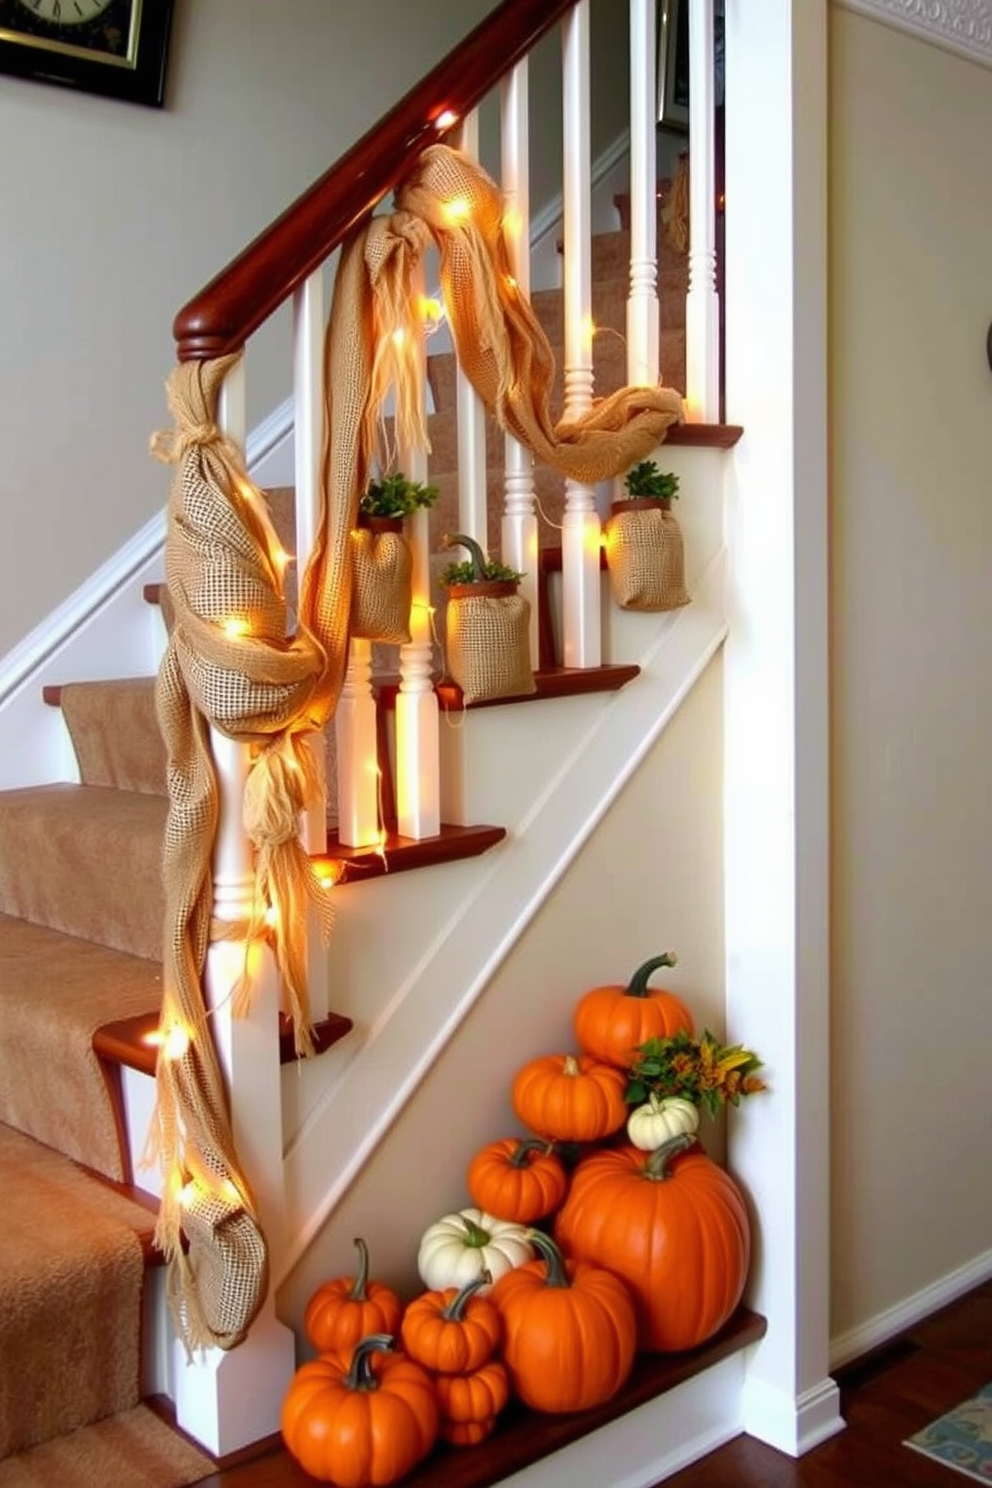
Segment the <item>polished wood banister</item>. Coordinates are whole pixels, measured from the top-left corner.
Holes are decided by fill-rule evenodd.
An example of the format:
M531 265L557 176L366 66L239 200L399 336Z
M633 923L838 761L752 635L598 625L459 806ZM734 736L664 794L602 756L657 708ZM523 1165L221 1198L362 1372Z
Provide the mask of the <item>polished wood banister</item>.
M343 156L177 313L173 328L179 360L203 360L240 350L248 338L401 179L421 152L448 132L436 122L446 110L461 120L574 4L573 0L504 0Z

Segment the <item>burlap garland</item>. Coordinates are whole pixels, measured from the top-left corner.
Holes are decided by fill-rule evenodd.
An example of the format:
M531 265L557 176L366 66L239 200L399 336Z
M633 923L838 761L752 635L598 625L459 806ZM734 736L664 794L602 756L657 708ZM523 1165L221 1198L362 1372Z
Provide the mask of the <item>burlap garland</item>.
M404 336L421 333L411 275L430 238L438 244L449 319L462 366L490 410L535 456L573 479L590 484L621 472L656 447L668 426L681 417L681 398L670 388L626 388L598 402L580 419L554 424L548 408L555 367L547 338L510 275L499 190L478 165L444 145L429 148L396 194L398 211L365 224L342 247L324 349L325 409L321 523L301 583L298 631L288 638L278 545L263 497L247 477L241 453L216 427L219 389L238 357L177 365L167 387L175 429L157 441L157 452L177 466L169 506L166 576L175 621L156 687L159 716L168 751L170 803L164 854L166 921L161 1029L169 1049L176 1029L190 1042L159 1058L157 1107L149 1144L168 1176L155 1235L168 1260L174 1314L185 1345L230 1347L243 1338L266 1292L267 1256L253 1197L234 1150L226 1095L207 1021L201 984L211 932L211 858L219 808L209 738L210 726L257 747L246 799L246 826L255 845L257 898L245 937L261 936L266 902L277 908L272 939L290 1002L299 1049L307 1048L306 905L327 906L295 834L299 814L311 803L314 779L304 735L324 727L339 697L347 660L353 577L351 534L381 429L384 395L395 386L397 438L406 447L427 449L421 359L397 355Z
M447 671L460 687L466 704L534 693L536 689L530 658L530 602L502 580L450 587L445 619Z
M382 643L401 644L409 642L411 635L409 622L412 600L412 556L408 541L401 531L379 531L360 526L351 532L354 577L350 630L353 637Z
M692 602L685 584L684 546L680 525L672 512L657 502L646 500L615 503L604 526L605 550L613 600L619 607L633 611L660 612L679 608Z

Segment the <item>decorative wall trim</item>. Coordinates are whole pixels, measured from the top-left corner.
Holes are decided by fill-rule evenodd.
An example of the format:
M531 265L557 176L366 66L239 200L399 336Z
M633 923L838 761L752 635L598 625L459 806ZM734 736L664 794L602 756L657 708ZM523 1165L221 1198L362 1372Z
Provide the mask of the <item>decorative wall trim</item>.
M840 1397L838 1386L828 1377L796 1397L751 1374L746 1379L743 1395L743 1423L746 1433L793 1457L799 1457L844 1429L846 1424L840 1412Z
M830 1351L830 1368L835 1369L866 1354L889 1341L992 1278L992 1248L945 1275L916 1293L831 1340Z
M992 67L992 0L833 0L837 4L966 57L987 67Z

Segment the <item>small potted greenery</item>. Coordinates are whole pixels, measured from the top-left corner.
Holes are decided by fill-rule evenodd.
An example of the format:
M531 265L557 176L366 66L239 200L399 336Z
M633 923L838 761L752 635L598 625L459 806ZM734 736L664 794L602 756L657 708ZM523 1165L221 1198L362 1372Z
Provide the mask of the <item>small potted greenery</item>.
M534 693L535 685L530 659L530 604L518 591L522 574L496 560L488 558L474 538L458 533L443 537L442 547L464 546L469 552L468 560L449 563L438 579L447 592L445 625L448 673L461 688L465 704Z
M351 533L353 580L350 633L354 638L393 644L405 644L411 637L409 622L412 602L412 554L403 530L403 519L422 508L430 508L441 494L436 486L408 479L401 471L371 479L359 500L357 526Z
M671 510L672 500L678 497L679 479L674 473L662 471L654 459L644 460L630 468L623 481L626 497L613 501L604 529L606 557L613 597L620 608L654 612L676 609L690 602L684 575L684 549L681 529Z
M371 523L387 520L393 523L401 523L403 518L423 508L430 508L437 500L440 494L437 486L408 479L401 470L391 474L371 479L359 501L359 518ZM378 530L399 530L395 526Z

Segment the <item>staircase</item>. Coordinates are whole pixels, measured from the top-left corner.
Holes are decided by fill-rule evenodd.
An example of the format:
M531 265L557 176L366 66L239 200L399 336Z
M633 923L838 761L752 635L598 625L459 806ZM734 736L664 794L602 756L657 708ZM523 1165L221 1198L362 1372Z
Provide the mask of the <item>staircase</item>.
M281 1027L284 1238L277 1255L278 1311L298 1329L305 1299L320 1280L349 1266L351 1235L369 1229L378 1272L410 1291L417 1234L437 1214L461 1205L462 1159L506 1122L508 1075L521 1058L567 1041L570 1007L587 965L600 964L604 981L681 928L699 970L686 986L711 1024L722 1016L709 988L720 985L720 905L685 907L718 872L718 829L706 808L648 828L676 845L691 884L659 867L668 896L663 913L645 871L644 845L603 853L612 829L633 830L623 800L671 767L709 771L702 790L719 791L718 750L703 762L698 742L720 725L715 670L725 632L723 505L726 450L741 431L696 425L671 431L664 458L681 477L692 606L675 616L633 616L611 610L603 575L604 664L570 673L561 662L561 478L537 467L544 625L536 694L504 706L463 710L457 688L440 681L442 832L416 841L390 834L381 850L345 849L329 840L340 906L329 958L331 1012L317 1025L317 1058L298 1063L286 1019ZM63 776L0 791L0 1122L68 1162L96 1192L125 1190L146 1215L155 1206L157 1175L139 1165L153 1094L163 914L159 859L166 806L164 753L154 714L152 675L93 678L83 669L48 682L43 700L68 742ZM611 1423L621 1432L624 1413L653 1404L656 1422L671 1434L693 1387L704 1406L685 1438L646 1458L658 1478L740 1427L741 1350L762 1336L762 1321L744 1313L699 1357L645 1367L610 1410L554 1433L523 1417L460 1483L497 1483ZM598 396L626 383L625 338L631 245L618 201L618 228L592 244L595 385ZM454 358L430 357L432 479L443 494L431 522L432 542L459 522ZM176 1396L176 1368L145 1223L146 1312L132 1342L140 1394ZM685 391L685 260L659 231L660 349L664 381ZM567 926L569 875L602 874L604 921L592 938ZM133 577L132 615L164 644L169 613L159 577L148 567ZM379 654L378 685L386 831L396 750L389 657ZM542 290L532 297L561 367L565 361L561 294ZM499 553L503 469L492 459L487 472L490 553ZM293 548L293 518L284 492L273 492L272 511L287 547ZM403 1224L384 1225L390 1202L375 1190L402 1194ZM472 1103L452 1133L449 1111L467 1087ZM450 1156L427 1154L424 1138L444 1131ZM681 712L685 734L669 748L662 736ZM335 778L334 730L327 730L328 776ZM499 451L502 434L488 421L487 450ZM582 1450L612 1454L616 1434ZM561 977L542 971L550 956L570 971ZM484 1079L460 1072L475 1066L486 1048Z

